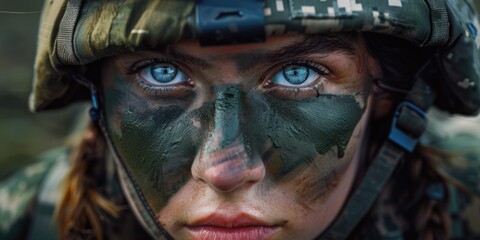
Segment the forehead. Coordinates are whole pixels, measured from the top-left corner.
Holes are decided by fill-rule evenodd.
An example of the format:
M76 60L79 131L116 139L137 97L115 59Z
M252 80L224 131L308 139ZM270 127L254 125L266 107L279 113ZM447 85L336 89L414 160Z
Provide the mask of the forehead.
M344 55L358 55L364 48L362 38L357 34L335 34L313 35L293 34L291 35L273 36L267 38L265 42L261 43L232 45L209 47L201 47L198 41L184 41L171 45L164 46L160 48L120 55L116 57L117 60L126 61L134 61L143 58L157 58L165 57L182 61L189 64L207 68L214 64L234 60L239 68L272 63L294 59L301 57L321 57L329 55L333 53L340 53Z
M303 35L293 35L289 36L280 36L268 37L264 43L239 44L235 45L212 46L206 47L201 47L199 41L182 41L176 44L170 46L165 50L176 50L186 52L197 55L211 55L213 56L223 54L236 55L244 53L254 53L259 51L263 51L262 52L275 50L286 46L293 45L298 45L307 36Z
M215 55L215 53L241 54L249 52L253 53L258 51L265 52L277 50L291 51L296 49L301 50L309 50L316 51L320 50L329 51L333 51L344 50L353 52L355 47L354 44L354 37L351 35L342 34L328 35L313 35L294 34L290 35L285 35L268 37L264 43L244 44L220 46L208 47L200 47L198 41L184 41L174 45L171 47L181 50L191 51L201 55Z

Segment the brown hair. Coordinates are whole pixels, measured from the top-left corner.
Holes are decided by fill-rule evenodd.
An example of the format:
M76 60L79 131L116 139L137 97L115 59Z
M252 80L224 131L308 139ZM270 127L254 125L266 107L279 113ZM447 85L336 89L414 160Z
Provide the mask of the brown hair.
M425 147L420 146L417 150L406 162L399 170L405 172L398 175L406 177L396 178L394 186L398 186L400 192L396 201L398 202L398 212L402 214L402 219L407 226L404 237L408 239L448 239L451 223L450 216L448 212L449 200L448 187L449 181L440 172L430 154L431 150ZM439 196L432 196L431 191L436 191Z
M381 218L384 212L378 211L378 207L390 206L391 214L406 239L444 239L448 237L451 223L448 211L449 198L447 185L452 183L452 180L443 175L435 162L438 157L449 157L437 150L425 147L418 147L416 151L403 162L380 196L378 203L370 213L355 230L354 236L361 236L365 229L372 228L372 220ZM97 171L105 162L106 142L99 129L95 124L91 123L86 130L71 155L72 165L66 180L66 188L57 210L56 217L60 224L60 236L63 240L77 237L84 238L88 236L99 239L103 238L101 223L98 212L102 211L113 216L118 216L120 208L108 200L102 193ZM376 126L369 139L372 149L378 149L378 143L383 142L388 130L393 113L391 109L401 100L400 96L390 92L377 89L374 99L374 111L371 125ZM378 42L371 42L377 37L367 37L366 39L369 50L376 49L373 53L384 66L383 56L378 56L378 52L387 57L392 55L384 50ZM434 184L438 185L446 193L443 198L433 198L424 193ZM388 69L383 68L383 72L393 75L397 74L396 70L406 69L402 66L394 66L390 65ZM392 64L403 63L409 61L393 61ZM368 168L369 163L367 159L364 169ZM391 110L387 112L380 111L387 108ZM398 84L403 85L404 81Z
M400 231L404 239L447 239L449 235L451 220L448 209L450 199L448 185L454 184L460 188L454 181L443 174L438 165L438 160L452 158L453 156L437 149L419 145L413 153L406 156L397 168L378 198L373 208L357 227L352 235L356 239L372 238L372 234L389 234L384 231L391 231L390 234L395 234L394 231ZM367 168L389 132L394 107L405 97L404 93L387 91L376 85L374 91L372 119L369 124L376 127L369 132L369 150L363 169ZM432 190L438 195L432 197Z
M71 154L71 166L64 185L65 189L55 213L60 229L59 237L62 239L83 239L88 238L103 239L101 223L99 215L100 210L117 218L120 208L103 196L98 175L103 175L103 173L98 174L98 171L104 169L106 148L105 141L98 127L94 124L90 123L83 133Z

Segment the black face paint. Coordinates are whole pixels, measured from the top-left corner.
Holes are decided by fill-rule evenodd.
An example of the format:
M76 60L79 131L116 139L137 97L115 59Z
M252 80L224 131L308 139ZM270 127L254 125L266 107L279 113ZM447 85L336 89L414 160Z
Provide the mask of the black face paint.
M241 153L247 167L258 164L261 159L265 165L267 173L276 182L283 181L298 169L313 164L322 170L312 185L329 187L327 182L335 178L336 172L332 175L330 173L343 169L348 161L341 158L356 126L365 110L353 95L323 95L303 100L287 100L265 93L253 90L246 92L239 85L214 86L212 102L204 102L199 108L193 109L193 104L197 99L193 93L184 99L165 99L142 96L141 92L126 80L118 76L105 90L106 113L108 121L108 129L114 145L131 173L137 181L153 210L158 213L167 203L170 198L192 177L191 166L197 154L218 152L232 145L242 146ZM200 121L200 129L195 126L194 121ZM229 161L229 155L218 161ZM318 192L325 191L318 188Z

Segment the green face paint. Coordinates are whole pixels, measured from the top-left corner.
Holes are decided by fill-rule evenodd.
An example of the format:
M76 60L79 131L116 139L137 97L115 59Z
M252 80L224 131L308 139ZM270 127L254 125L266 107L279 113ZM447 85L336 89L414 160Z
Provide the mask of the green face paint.
M191 167L197 155L218 152L233 145L242 146L245 161L242 166L255 166L263 161L268 175L277 183L288 180L288 176L300 168L315 163L322 171L314 182L315 187L320 187L316 193L324 193L337 172L344 169L349 160L341 159L352 134L364 111L353 95L323 95L303 100L287 100L265 93L253 90L246 92L239 85L213 86L211 100L194 109L192 104L198 100L194 93L179 99L165 99L142 96L142 92L120 76L110 83L104 86L105 90L106 117L112 142L122 160L138 184L151 208L157 213L166 205L168 201L186 182L192 178ZM222 156L216 161L210 161L211 167L231 160L230 156ZM235 169L230 170L235 174Z
M354 96L350 95L341 96L329 95L320 95L320 97L301 101L287 101L270 96L264 98L268 105L252 103L258 105L252 109L259 110L251 116L257 116L263 112L263 121L256 121L254 125L258 126L258 130L263 129L257 138L268 139L272 141L274 147L279 150L282 162L282 167L278 174L279 177L283 176L305 162L313 161L318 154L324 155L333 149L337 151L338 160L342 158L347 144L356 125L363 114L363 110L359 105Z
M164 205L170 196L176 192L190 177L190 167L194 158L190 157L196 153L200 142L200 131L191 124L192 120L197 117L202 117L202 112L196 111L186 112L175 100L169 101L162 101L158 106L152 106L148 100L138 95L124 79L115 79L113 88L105 90L106 113L108 121L110 136L121 157L125 162L154 209Z
M229 146L237 139L243 143L244 139L240 129L241 123L242 109L243 101L242 97L244 97L241 91L240 92L236 86L222 86L216 88L215 114L214 115L214 132L223 132L215 136L211 136L210 138L216 137L218 139L209 139L206 145L207 152L214 152Z

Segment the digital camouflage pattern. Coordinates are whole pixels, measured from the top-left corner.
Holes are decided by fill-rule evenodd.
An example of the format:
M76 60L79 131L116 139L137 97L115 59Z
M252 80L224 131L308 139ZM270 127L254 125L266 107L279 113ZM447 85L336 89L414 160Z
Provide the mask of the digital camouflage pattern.
M436 49L438 53L433 59L437 64L433 72L442 72L441 76L432 76L430 80L441 85L441 97L436 105L450 112L471 115L476 113L480 105L480 51L480 36L476 33L480 28L473 1L469 0L299 0L267 0L264 5L265 31L267 36L294 33L316 34L330 32L360 31L381 33L405 39L420 47ZM33 111L61 107L76 99L88 96L84 89L82 93L71 74L84 74L86 69L84 65L109 56L144 49L152 49L187 39L197 39L199 30L195 21L195 1L151 0L132 1L128 0L116 0L105 2L86 0L54 0L46 1L40 27L39 45L36 59L34 88L30 105Z
M473 195L450 185L448 193L450 201L448 208L448 213L451 223L448 239L453 240L471 240L480 239L480 199L479 195ZM398 219L398 214L395 210L395 204L386 199L380 199L371 212L375 217L359 232L361 236L354 239L371 239L396 240L409 239L404 236L404 228L405 223ZM385 191L389 191L388 186Z
M35 164L28 166L24 169L5 181L0 183L0 239L17 240L23 239L36 240L53 240L58 239L58 230L54 215L56 206L60 200L61 195L65 187L64 183L70 166L69 156L69 152L67 148L59 148L50 151L44 154L37 159ZM128 207L121 193L120 187L116 181L112 181L108 188L110 190L104 193L110 200L123 207L118 218L114 218L104 215L102 211L97 214L102 215L102 228L104 232L104 239L150 239L150 237L141 227ZM92 231L87 231L78 239L94 239L94 235Z
M68 162L66 149L57 149L42 156L37 163L24 169L6 181L0 183L0 235L0 239L56 239L55 223L51 221L53 217L53 210L43 211L38 209L53 202L42 199L41 195L58 196L62 189L60 184L65 176L65 172L59 175L56 169ZM469 185L464 185L477 194L468 194L451 185L449 190L450 200L449 212L452 222L449 239L455 240L480 239L480 196L479 187L471 189ZM395 213L387 201L381 201L374 207L378 217L371 221L359 237L355 235L355 239L390 239L402 239L402 229L394 225ZM129 210L125 209L118 219L103 218L102 223L105 234L105 239L150 239L149 235L144 231ZM447 142L456 143L447 150L455 152L470 145L478 146L480 135L473 134L465 128L459 129L458 120L447 124L443 123L442 139L448 138ZM480 161L480 152L470 147L466 159L460 156L456 159L462 163L462 169L477 169ZM472 182L473 178L477 179L476 185L478 185L478 173L474 177L470 174L455 177L458 181L467 183ZM442 160L444 171L450 172L459 170ZM436 136L431 138L428 144L432 146L440 144L440 140L432 143L431 139L438 139L438 131ZM38 219L50 219L41 223L39 228ZM445 120L429 118L440 123ZM58 179L50 182L49 179Z
M17 173L9 179L0 183L0 239L27 239L29 233L28 229L32 224L34 216L36 202L39 195L39 190L43 182L48 176L49 170L57 163L65 160L65 149L50 151L38 159L38 162ZM51 226L47 223L47 229Z
M451 226L448 239L456 240L471 239L480 239L480 174L478 170L480 169L480 150L478 147L480 143L480 118L467 118L461 117L453 118L448 114L435 108L429 110L428 119L429 125L421 140L421 146L436 149L439 155L434 158L437 165L442 173L449 177L451 182L459 185L450 184L447 193L443 196L448 196L449 200L448 211L451 222ZM394 210L394 204L382 198L373 210L378 212L378 217L374 219L375 223L371 225L370 230L366 233L367 239L402 239L402 230ZM391 191L388 186L384 191ZM443 193L437 189L436 193ZM428 194L428 187L426 194Z
M461 190L451 187L451 194L449 211L452 218L451 239L480 239L480 229L478 225L480 221L480 181L480 130L479 126L480 122L479 118L453 118L439 111L431 111L429 121L430 126L427 132L423 137L422 141L423 145L429 146L441 150L450 154L436 160L436 162L446 175L458 182L468 190L469 194L466 194Z
M435 110L430 112L429 117L430 128L422 138L422 145L437 148L453 154L453 157L438 159L438 163L443 170L474 194L469 194L460 189L450 186L449 192L450 198L449 212L452 222L449 239L455 240L474 239L480 239L480 175L478 171L480 164L480 151L478 147L480 139L479 119L452 118L445 114ZM62 190L61 183L66 173L58 174L57 168L63 164L68 163L67 150L63 148L49 152L38 159L37 163L22 170L8 180L0 183L0 235L0 239L54 239L56 232L51 223L53 209L46 212L38 209L46 204L55 205L55 199L42 198L42 196L57 196ZM370 223L359 239L402 239L402 230L392 225L395 214L388 201L381 201L375 207L379 217ZM121 216L122 222L111 220L103 223L106 234L106 239L131 239L142 234L142 239L149 239L148 235L140 227L131 212L127 211ZM44 222L40 231L34 231L38 219L51 219ZM109 197L113 199L117 197Z
M437 85L440 97L436 103L438 107L453 113L472 115L478 112L480 104L480 49L480 37L477 32L480 27L473 0L266 0L263 9L265 21L265 32L267 36L295 33L315 34L354 31L380 33L404 39L418 47L432 50L433 67L429 72L437 73L430 76L428 81ZM109 56L145 49L154 49L183 40L199 39L199 32L195 1L180 0L118 0L106 1L84 0L52 0L46 2L41 21L38 50L35 66L35 83L30 105L33 111L62 107L75 100L88 97L88 92L74 81L74 75L85 75L89 69L88 65ZM464 213L473 209L473 216L478 216L478 202L475 197L461 193L457 194L452 189L452 196L458 200L451 209L455 219L454 226L460 226L461 231L451 230L453 234L476 236L473 230L479 229ZM460 162L460 166L445 164L446 171L470 188L475 180L463 178L477 173L462 175L460 169L478 166L478 160ZM26 213L35 191L31 189L18 207ZM13 219L20 219L24 214L14 211L9 215ZM12 189L19 184L14 181L5 188ZM377 228L382 225L381 219L373 223ZM129 189L136 188L130 181L126 181ZM25 178L33 184L35 179ZM125 174L120 167L120 177ZM37 186L26 184L33 189ZM371 239L371 235L367 235L366 239ZM18 220L11 220L10 225ZM141 218L142 222L149 218ZM10 191L12 196L17 194Z

